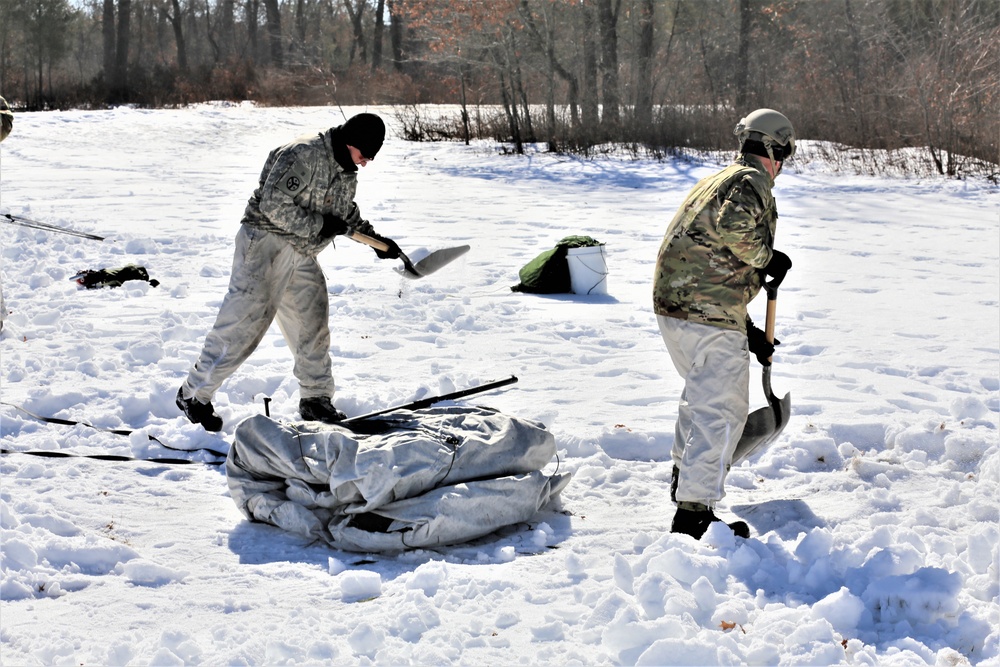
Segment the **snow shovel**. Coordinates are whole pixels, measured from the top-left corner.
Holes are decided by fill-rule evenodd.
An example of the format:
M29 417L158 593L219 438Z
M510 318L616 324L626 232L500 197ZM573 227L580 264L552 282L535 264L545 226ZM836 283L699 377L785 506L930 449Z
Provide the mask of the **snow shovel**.
M749 413L742 435L735 449L731 465L735 466L769 446L780 434L788 422L791 408L790 393L779 399L774 395L771 386L771 364L762 369L762 382L764 393L767 398L769 405ZM767 304L765 334L768 341L773 344L776 306L777 286L772 286L765 283L764 287L767 293Z
M402 260L404 269L401 273L405 276L412 279L419 279L435 272L464 254L471 248L468 244L434 251L414 264L401 250L398 257ZM388 250L389 246L382 241L358 232L353 232L347 236L355 241L382 251Z

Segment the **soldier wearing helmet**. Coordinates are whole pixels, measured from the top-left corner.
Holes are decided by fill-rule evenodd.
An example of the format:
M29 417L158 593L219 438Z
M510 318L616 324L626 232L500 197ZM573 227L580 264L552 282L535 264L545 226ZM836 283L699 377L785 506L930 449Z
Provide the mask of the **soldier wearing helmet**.
M13 126L13 115L7 102L1 95L0 98L0 143L9 136ZM7 312L5 300L2 291L0 287L0 331L2 331Z
M1 95L0 98L0 143L9 135L13 126L13 115L7 102Z
M793 125L782 113L769 109L758 109L739 121L734 131L739 141L739 155L731 165L695 185L671 221L658 252L654 281L653 299L658 325L674 366L685 382L679 405L672 456L674 466L671 496L677 507L670 531L689 534L699 539L716 518L714 507L724 496L724 483L749 411L749 352L766 366L775 348L747 315L747 305L760 291L764 275L776 286L792 266L788 256L774 248L777 214L772 188L784 162L795 153L795 141ZM749 537L749 528L743 521L729 524L737 535Z

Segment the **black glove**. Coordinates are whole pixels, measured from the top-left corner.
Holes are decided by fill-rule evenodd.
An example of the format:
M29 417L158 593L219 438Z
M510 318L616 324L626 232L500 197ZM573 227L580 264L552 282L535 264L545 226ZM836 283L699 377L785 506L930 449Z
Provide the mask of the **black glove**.
M360 219L351 225L351 231L359 233L373 238L377 235L373 227L369 221Z
M373 248L376 254L379 259L397 259L401 256L401 251L396 242L390 239L374 233L366 235L387 245L388 247L385 251Z
M321 238L331 238L337 235L341 235L347 233L348 229L348 225L346 221L340 217L331 213L323 214L323 225L320 231Z
M788 271L792 268L792 263L789 257L782 251L772 250L772 258L764 268L764 273L772 278L769 282L772 288L777 288L783 280Z
M320 231L321 238L331 238L337 235L346 234L353 229L362 224L367 224L366 221L361 220L359 210L356 204L352 202L350 210L345 217L332 213L323 213L323 225Z
M748 317L746 321L747 327L747 335L749 351L754 354L762 366L767 366L771 365L769 359L773 354L775 350L775 346L780 345L780 341L775 339L773 343L768 342L765 332L756 326Z
M383 259L397 259L401 255L401 251L397 244L392 240L377 234L369 221L359 219L357 223L351 225L350 231L359 233L386 244L389 247L384 251L373 248L378 258Z

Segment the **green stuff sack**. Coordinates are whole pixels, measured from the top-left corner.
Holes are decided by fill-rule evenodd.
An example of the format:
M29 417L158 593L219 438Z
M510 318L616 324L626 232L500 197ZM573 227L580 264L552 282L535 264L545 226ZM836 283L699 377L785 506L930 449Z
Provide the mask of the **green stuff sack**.
M541 253L519 270L520 283L510 288L515 292L546 294L567 293L571 292L571 277L566 259L569 248L588 247L601 244L590 236L579 236L575 235L562 238L554 248Z
M522 268L519 272L520 283L511 287L512 291L518 292L548 294L569 292L571 283L568 266L566 261L567 247L557 247L541 253Z

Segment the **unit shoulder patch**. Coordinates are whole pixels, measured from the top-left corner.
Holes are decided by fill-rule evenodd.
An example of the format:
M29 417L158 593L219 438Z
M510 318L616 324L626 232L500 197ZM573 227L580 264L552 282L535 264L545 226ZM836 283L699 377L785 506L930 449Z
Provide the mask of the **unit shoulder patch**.
M312 177L312 173L305 165L298 161L292 163L281 177L276 181L275 187L284 193L293 198L301 194L311 181Z

